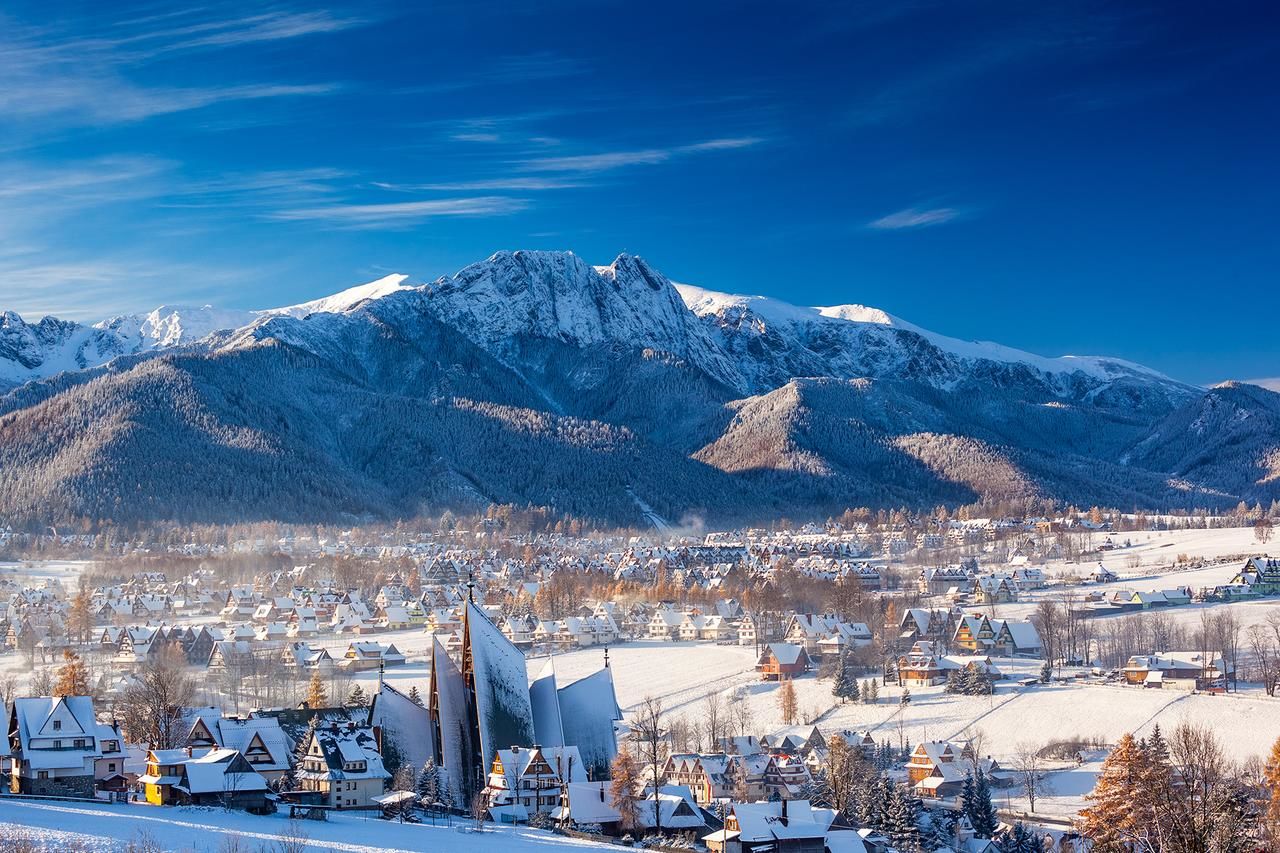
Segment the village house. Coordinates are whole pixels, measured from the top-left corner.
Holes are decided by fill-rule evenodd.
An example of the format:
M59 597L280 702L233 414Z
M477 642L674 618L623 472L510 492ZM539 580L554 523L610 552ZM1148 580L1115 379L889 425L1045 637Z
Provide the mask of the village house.
M648 636L653 639L678 640L681 626L684 620L684 614L674 610L660 607L651 616L648 623Z
M939 654L933 641L918 641L907 654L898 659L898 682L904 687L923 687L946 683L949 672L973 668L986 673L994 678L1001 678L1000 672L992 663L989 657L984 655L968 656L952 656Z
M1012 602L1018 600L1018 589L1016 583L1008 576L993 575L980 577L975 580L972 595L974 603L986 605Z
M946 638L953 617L951 609L932 609L910 608L904 611L898 625L898 642L900 647L908 647L919 640L942 640Z
M770 643L764 647L756 665L756 670L761 673L762 680L769 681L789 680L808 672L811 667L811 660L804 647L788 643Z
M1033 623L1028 620L1021 621L992 619L982 613L962 617L957 621L952 645L957 649L975 654L1003 656L1037 657L1043 648L1038 633Z
M943 741L925 741L916 745L906 765L907 779L921 797L949 799L961 794L966 777L980 770L989 775L999 769L995 762L986 757L975 763L973 757L951 743Z
M518 823L527 821L532 813L551 813L561 805L562 786L569 783L585 783L587 779L586 769L576 747L526 747L514 746L509 749L498 750L491 765L485 792L490 816L498 823Z
M98 723L98 743L100 754L94 761L94 786L97 791L123 793L139 775L129 767L129 757L119 725L115 723L108 724Z
M381 667L390 667L404 665L407 658L392 643L384 647L377 642L351 642L338 665L344 669L351 671L360 671L375 670Z
M206 714L197 716L188 735L188 750L193 757L221 749L231 749L239 752L254 771L260 774L270 783L283 778L289 771L292 746L278 719L271 717L230 718Z
M1248 559L1243 567L1232 579L1230 583L1234 585L1238 584L1247 586L1253 594L1263 596L1280 595L1280 559L1263 556L1255 556Z
M336 723L326 726L319 726L312 732L303 750L302 766L295 775L303 790L319 792L325 804L339 809L370 806L375 798L383 794L390 775L385 769L372 729L354 724L340 725Z
M803 758L797 755L778 753L771 756L772 760L767 765L765 769L764 785L767 797L771 799L799 797L812 779L812 774L808 765Z
M16 794L29 794L92 797L95 785L95 762L103 755L98 740L100 727L95 718L92 698L85 696L16 698L9 708L7 752L11 765L10 791Z
M714 801L733 798L739 757L721 753L704 754L694 753L677 753L668 757L663 773L671 783L688 787L692 792L698 805L705 807Z
M1224 679L1229 679L1235 674L1228 671L1221 654L1204 654L1192 651L1175 652L1132 656L1122 670L1126 683L1160 689L1197 690L1223 684Z
M147 773L138 779L145 785L148 802L161 805L181 805L214 806L260 813L273 811L269 784L263 776L256 772L238 751L231 749L214 749L194 758L183 750L152 751L148 756Z
M1116 573L1105 567L1102 563L1098 563L1096 567L1085 578L1086 583L1099 584L1106 584L1118 582L1119 577Z
M922 595L939 595L943 594L953 587L959 587L967 593L972 587L972 574L963 567L948 567L946 568L927 568L922 570L917 581L917 588Z
M845 622L832 614L793 614L789 620L783 638L785 642L802 646L811 658L820 658L824 653L837 655L845 649L870 645L873 636L866 624Z

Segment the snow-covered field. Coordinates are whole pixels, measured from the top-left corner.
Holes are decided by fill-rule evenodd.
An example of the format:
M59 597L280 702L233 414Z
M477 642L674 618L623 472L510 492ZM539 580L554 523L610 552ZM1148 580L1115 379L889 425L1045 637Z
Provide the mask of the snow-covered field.
M1146 591L1188 587L1193 591L1228 583L1243 563L1239 556L1265 554L1266 548L1257 542L1252 527L1208 530L1157 531L1112 534L1111 539L1120 546L1127 540L1132 544L1106 553L1100 562L1120 577L1117 582L1075 588L1078 596L1087 591L1108 594L1118 590ZM1280 606L1280 599L1270 598L1244 602L1195 604L1159 611L1178 623L1189 626L1200 622L1204 610L1228 608L1237 615L1243 627L1262 622ZM1020 601L995 605L995 615L1001 618L1029 618L1041 600L1061 596L1063 589L1051 587L1044 590L1025 593ZM1071 573L1084 576L1096 566L1096 561L1072 563L1052 560L1044 566L1050 578ZM1181 568L1176 564L1180 555L1194 561L1229 560L1197 568ZM982 607L983 612L991 613L991 607ZM984 566L997 571L997 566Z
M117 851L145 836L161 850L199 852L278 850L356 853L371 851L448 851L452 853L491 853L495 851L534 853L545 851L617 849L608 845L567 838L543 831L488 825L484 833L469 832L472 822L461 818L452 827L395 823L353 813L333 814L328 822L290 821L284 811L267 817L209 808L156 807L145 805L90 805L11 799L0 795L0 836L6 840L29 837L50 850L73 848L96 851Z

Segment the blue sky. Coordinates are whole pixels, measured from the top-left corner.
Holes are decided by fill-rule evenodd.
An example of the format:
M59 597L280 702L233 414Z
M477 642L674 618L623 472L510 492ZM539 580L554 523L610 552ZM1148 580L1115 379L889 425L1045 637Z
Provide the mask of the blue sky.
M538 2L309 5L18 2L0 6L0 309L91 319L165 303L265 307L311 299L396 270L426 281L504 248L570 249L598 264L625 250L643 255L673 279L808 304L863 302L954 337L991 339L1047 355L1099 353L1134 359L1191 382L1280 376L1280 240L1276 236L1279 29L1267 3L714 3Z

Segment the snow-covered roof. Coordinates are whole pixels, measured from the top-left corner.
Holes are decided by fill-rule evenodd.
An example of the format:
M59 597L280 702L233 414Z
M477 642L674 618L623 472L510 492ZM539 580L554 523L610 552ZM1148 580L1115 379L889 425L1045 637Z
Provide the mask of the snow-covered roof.
M733 804L733 815L737 822L740 839L743 843L759 844L775 841L825 837L834 818L834 813L829 809L813 808L808 800L785 801Z
M101 756L97 738L98 730L92 699L86 696L62 697L26 697L13 700L10 712L11 726L16 728L22 760L35 770L49 770L61 768L82 768L87 761ZM83 741L83 747L74 746L76 740Z

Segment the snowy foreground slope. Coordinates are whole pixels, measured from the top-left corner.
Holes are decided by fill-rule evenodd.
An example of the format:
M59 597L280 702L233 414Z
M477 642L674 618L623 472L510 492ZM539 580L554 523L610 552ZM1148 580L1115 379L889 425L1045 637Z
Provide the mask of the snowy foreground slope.
M1145 508L1224 506L1280 498L1280 395L1249 385L1200 390L1135 364L1102 356L1048 358L986 342L967 342L930 332L878 309L854 304L812 309L674 284L643 259L625 254L598 268L567 252L503 252L429 283L412 285L400 274L298 305L250 311L166 307L89 326L48 318L32 324L11 313L0 316L0 509L19 523L60 523L68 519L239 521L267 518L305 522L361 516L390 517L499 503L533 503L616 523L660 526L695 517L722 527L779 516L825 517L851 506L910 506L1050 498L1061 502Z
M84 805L10 799L0 796L0 836L8 839L26 836L53 849L74 844L80 849L116 852L145 833L164 850L212 853L228 849L228 839L239 839L241 850L278 849L282 840L305 839L305 851L348 853L439 851L453 853L492 853L498 851L529 853L576 850L587 851L617 848L530 829L488 826L482 834L468 831L472 822L463 820L452 827L402 824L351 814L333 814L328 822L293 822L283 813L263 817L211 808L156 807L145 805Z

